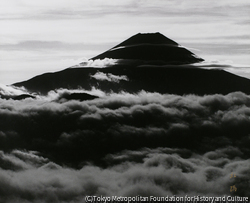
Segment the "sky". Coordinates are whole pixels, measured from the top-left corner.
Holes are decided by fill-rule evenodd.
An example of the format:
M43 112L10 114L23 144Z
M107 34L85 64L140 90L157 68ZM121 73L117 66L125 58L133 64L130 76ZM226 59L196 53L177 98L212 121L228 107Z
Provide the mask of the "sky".
M190 1L180 0L124 0L120 1L108 0L45 0L41 1L25 0L0 0L0 84L10 84L28 79L42 73L58 71L72 66L97 55L116 45L133 35L139 33L160 32L190 50L210 63L218 63L229 64L228 71L250 78L250 54L250 28L249 24L250 20L249 14L250 4L249 0L194 0Z

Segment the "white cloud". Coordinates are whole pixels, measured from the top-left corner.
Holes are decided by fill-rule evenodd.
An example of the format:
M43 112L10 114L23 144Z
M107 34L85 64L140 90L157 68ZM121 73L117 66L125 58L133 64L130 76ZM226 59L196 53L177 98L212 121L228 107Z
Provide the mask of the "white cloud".
M15 201L22 202L46 202L50 201L57 202L67 202L78 203L83 202L86 195L109 196L115 195L120 196L135 196L139 195L145 197L150 195L155 196L193 196L195 195L216 197L221 196L231 196L230 189L230 185L236 185L237 189L241 191L242 196L249 196L249 187L246 182L249 178L249 160L245 160L231 156L227 158L231 150L236 151L240 149L225 148L210 152L214 154L214 158L205 154L201 154L191 153L191 157L184 158L181 154L186 150L178 149L170 153L171 149L165 148L157 148L153 150L146 150L130 151L131 159L126 162L116 164L105 169L92 165L86 166L78 170L66 167L61 167L53 162L43 163L41 167L35 167L28 162L23 161L23 164L31 165L21 171L11 171L0 169L0 180L2 187L0 188L1 200L7 203ZM0 152L1 158L9 156L9 163L15 164L16 160L5 153ZM133 158L134 153L140 153L142 157L140 161ZM233 180L229 178L232 172L238 176Z
M0 95L9 96L24 94L27 94L28 92L29 91L25 90L25 88L20 88L15 86L7 85L0 84Z
M88 67L103 68L108 66L112 66L117 64L118 63L118 59L106 58L104 59L88 60L82 62L78 65L73 66L72 68L77 67Z
M106 80L112 82L114 82L119 83L121 79L122 80L128 81L129 80L127 76L123 75L120 76L114 75L110 73L106 74L108 73L98 72L91 76L91 77L96 79L97 80L102 80L100 81Z

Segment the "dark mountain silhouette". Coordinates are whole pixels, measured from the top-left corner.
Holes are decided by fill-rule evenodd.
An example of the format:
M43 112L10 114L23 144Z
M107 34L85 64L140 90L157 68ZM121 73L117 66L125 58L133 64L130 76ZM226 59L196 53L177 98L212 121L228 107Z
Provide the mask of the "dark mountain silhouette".
M109 92L113 91L114 92L126 91L131 93L135 93L141 90L152 92L179 94L181 95L186 94L196 94L200 95L220 93L225 94L236 91L241 91L246 93L250 93L250 80L240 77L222 70L207 70L203 69L182 67L183 68L170 67L168 68L151 66L147 67L120 67L115 67L109 68L80 68L68 69L53 73L47 73L23 82L14 84L16 86L23 86L30 91L45 94L49 91L54 89L61 88L75 89L81 87L87 90L90 90L95 87L104 91ZM125 75L130 79L127 81L123 80L118 83L107 81L101 81L91 77L91 76L99 72L106 73L106 74L111 73L115 75Z
M142 90L153 92L177 94L196 94L200 95L220 93L225 94L236 91L240 91L250 94L250 80L235 75L225 71L216 69L208 70L195 67L191 65L181 65L179 64L196 62L204 60L193 55L193 53L184 48L179 47L177 43L167 38L158 32L153 34L138 34L124 41L108 51L91 59L101 59L107 57L123 59L131 59L126 63L122 63L104 68L93 68L89 67L79 68L70 68L54 73L47 73L35 77L29 80L23 82L15 83L14 86L23 86L32 92L46 94L51 90L59 88L75 89L82 88L90 91L94 87L102 90L106 92L117 92L124 91L132 93L136 93ZM122 76L128 79L115 81L109 78L110 76L118 78ZM97 74L105 75L106 79L101 79L94 76ZM77 98L81 100L81 95L71 95L70 98ZM173 65L165 65L171 63Z
M144 33L139 33L133 36L119 44L112 48L116 48L122 46L126 46L140 44L160 44L173 45L177 45L179 44L158 32L156 33L150 33L142 34Z
M20 100L28 98L33 98L31 99L37 98L35 96L27 94L20 94L22 95L15 96L11 99L16 100Z
M151 65L153 61L154 62L165 64L187 64L199 62L203 61L203 59L197 57L191 52L183 47L180 47L177 43L170 39L159 33L150 33L144 34L138 33L140 34L135 35L114 47L107 51L99 55L92 58L93 60L98 59L110 58L117 59L126 59L141 60L149 62Z
M33 98L31 99L37 98L35 96L28 94L13 95L2 95L1 93L0 98L5 99L20 100L22 100L28 98Z
M85 93L65 93L61 95L57 100L57 101L68 100L77 100L81 101L92 100L99 97L95 96Z

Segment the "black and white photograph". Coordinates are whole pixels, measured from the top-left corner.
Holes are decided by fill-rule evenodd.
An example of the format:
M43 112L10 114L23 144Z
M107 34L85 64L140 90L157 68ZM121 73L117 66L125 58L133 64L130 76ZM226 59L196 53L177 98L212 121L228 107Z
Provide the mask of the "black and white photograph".
M203 202L208 203L237 202L250 202L250 0L69 0L0 0L0 203L65 203L124 202L128 203L151 202Z

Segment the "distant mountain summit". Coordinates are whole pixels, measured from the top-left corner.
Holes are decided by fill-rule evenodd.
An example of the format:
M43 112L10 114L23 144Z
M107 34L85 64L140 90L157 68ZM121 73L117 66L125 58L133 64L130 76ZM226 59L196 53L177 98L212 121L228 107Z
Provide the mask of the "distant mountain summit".
M120 59L117 64L112 64L108 65L104 68L99 68L92 66L81 65L77 66L53 73L46 73L32 78L26 81L13 84L19 87L25 87L28 91L46 95L49 91L62 88L91 90L93 88L101 90L107 93L116 92L122 92L137 93L143 90L149 92L153 92L183 95L184 94L195 94L199 95L216 94L227 94L231 92L239 91L250 94L250 80L227 72L223 70L214 69L206 70L189 64L203 61L204 60L196 56L191 52L170 39L159 33L137 34L92 59L103 59L107 58ZM92 96L84 94L74 94L62 95L59 101L69 100L73 99L82 101L96 98Z
M139 33L133 36L119 44L107 51L90 59L93 59L91 60L108 58L119 59L126 59L144 61L145 63L156 64L176 64L174 65L197 63L197 62L205 61L194 54L174 41L157 32L158 33L147 33L143 34Z
M152 44L165 44L174 45L178 45L178 43L168 38L162 34L158 32L156 33L139 33L133 36L126 40L114 47L115 48L122 46L126 46L139 44L143 44L147 43Z

